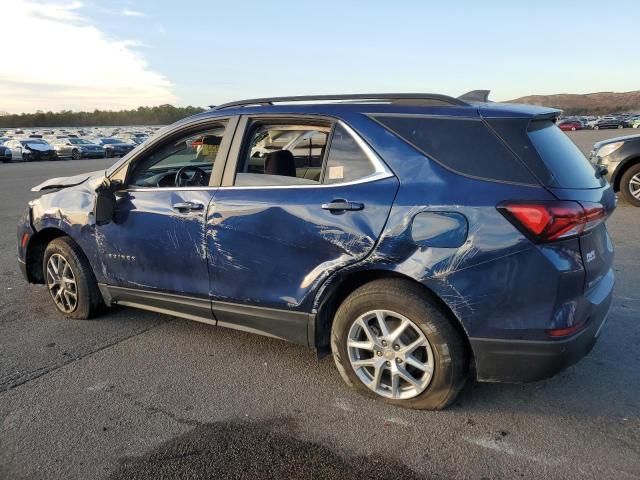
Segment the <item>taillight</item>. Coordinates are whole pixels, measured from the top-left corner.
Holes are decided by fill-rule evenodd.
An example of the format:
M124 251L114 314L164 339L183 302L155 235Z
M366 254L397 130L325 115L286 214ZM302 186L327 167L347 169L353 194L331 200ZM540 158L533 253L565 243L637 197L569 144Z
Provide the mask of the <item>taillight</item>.
M550 242L579 235L593 228L605 220L607 215L603 206L599 203L585 202L580 203L572 201L507 201L498 205L497 209L515 226L532 240L538 243Z

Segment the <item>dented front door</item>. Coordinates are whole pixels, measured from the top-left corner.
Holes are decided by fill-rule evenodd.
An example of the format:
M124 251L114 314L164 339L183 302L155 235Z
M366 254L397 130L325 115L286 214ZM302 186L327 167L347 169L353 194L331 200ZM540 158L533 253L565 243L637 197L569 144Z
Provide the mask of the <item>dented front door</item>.
M208 269L206 260L205 221L206 211L217 189L200 187L192 189L179 188L173 189L132 189L118 199L114 220L108 224L96 227L96 241L102 263L102 275L110 285L180 294L207 298L209 291Z

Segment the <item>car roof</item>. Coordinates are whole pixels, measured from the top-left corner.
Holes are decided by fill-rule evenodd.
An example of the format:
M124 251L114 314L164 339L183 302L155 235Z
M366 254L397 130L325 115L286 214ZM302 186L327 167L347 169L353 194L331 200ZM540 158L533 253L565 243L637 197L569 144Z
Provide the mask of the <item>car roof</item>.
M356 113L369 114L397 114L436 115L462 117L513 118L526 118L543 117L554 118L560 115L561 110L551 108L520 104L509 104L489 102L473 102L466 105L426 105L419 102L411 103L350 102L336 103L320 103L303 101L288 104L259 105L251 104L244 106L239 105L222 108L214 108L188 118L191 119L200 118L252 114L290 114L299 115L303 114L332 116L337 117Z

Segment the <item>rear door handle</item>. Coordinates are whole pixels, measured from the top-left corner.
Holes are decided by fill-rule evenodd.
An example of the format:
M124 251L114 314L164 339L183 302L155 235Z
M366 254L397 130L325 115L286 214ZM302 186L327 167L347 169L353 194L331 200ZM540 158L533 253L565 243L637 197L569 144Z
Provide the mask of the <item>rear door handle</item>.
M177 210L181 212L202 211L204 208L204 204L197 202L185 201L187 202L181 202L173 204L173 209Z
M347 200L343 199L335 199L328 203L322 204L321 208L327 210L334 212L347 211L356 211L364 209L364 204L359 202L351 202Z

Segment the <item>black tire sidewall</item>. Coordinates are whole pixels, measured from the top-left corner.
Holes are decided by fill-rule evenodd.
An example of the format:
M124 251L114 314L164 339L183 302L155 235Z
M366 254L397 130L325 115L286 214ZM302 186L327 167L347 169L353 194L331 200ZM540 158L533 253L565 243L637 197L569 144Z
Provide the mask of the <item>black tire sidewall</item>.
M465 382L468 361L464 345L457 332L446 317L424 297L424 292L409 289L405 295L394 293L384 281L378 281L378 288L358 289L343 302L336 314L331 336L331 341L335 363L343 379L351 386L361 393L383 400L387 403L415 409L431 409L435 410L444 408L454 400ZM349 361L346 342L349 330L353 322L361 315L375 309L383 309L396 312L408 318L420 328L430 343L434 357L434 370L432 379L425 391L412 399L400 400L389 399L378 395L363 384L353 369Z
M620 183L620 190L623 196L627 202L636 207L640 207L640 200L636 199L631 193L630 188L630 181L632 177L640 172L640 164L631 166L629 169L627 169L621 178Z

